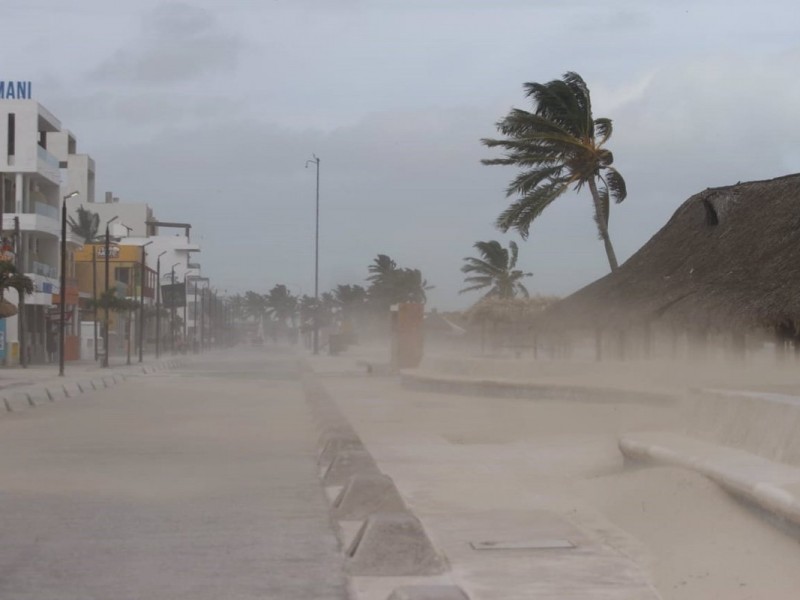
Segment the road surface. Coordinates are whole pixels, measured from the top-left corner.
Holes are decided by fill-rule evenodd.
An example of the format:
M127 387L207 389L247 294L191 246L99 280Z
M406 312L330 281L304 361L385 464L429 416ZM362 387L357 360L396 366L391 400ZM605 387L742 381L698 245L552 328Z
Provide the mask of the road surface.
M295 358L276 350L208 354L178 371L143 376L115 387L3 417L0 426L0 597L6 600L275 599L329 600L347 598L341 560L314 462L315 436L302 395Z

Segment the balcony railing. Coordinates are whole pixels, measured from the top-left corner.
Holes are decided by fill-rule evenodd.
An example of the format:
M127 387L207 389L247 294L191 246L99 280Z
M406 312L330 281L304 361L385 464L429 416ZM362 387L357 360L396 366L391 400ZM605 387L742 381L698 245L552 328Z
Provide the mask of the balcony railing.
M55 219L56 220L60 220L59 210L57 207L40 202L34 202L34 212L37 214Z
M58 269L50 265L36 261L32 261L32 272L35 274L50 278L57 279L58 277Z
M38 158L47 164L51 167L57 170L60 168L58 159L45 148L37 144L37 150Z

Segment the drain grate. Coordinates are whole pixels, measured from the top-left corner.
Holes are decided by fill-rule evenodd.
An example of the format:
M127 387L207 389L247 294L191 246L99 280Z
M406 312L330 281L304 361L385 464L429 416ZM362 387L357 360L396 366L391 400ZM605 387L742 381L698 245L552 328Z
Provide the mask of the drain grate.
M487 550L529 550L572 549L576 548L576 544L567 539L539 539L535 540L511 541L492 541L470 542L471 549L480 551Z

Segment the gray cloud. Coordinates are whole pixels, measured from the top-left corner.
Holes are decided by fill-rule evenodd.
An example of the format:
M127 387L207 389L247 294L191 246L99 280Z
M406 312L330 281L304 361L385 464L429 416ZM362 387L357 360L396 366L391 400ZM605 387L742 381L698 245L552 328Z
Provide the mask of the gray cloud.
M91 72L90 77L101 83L167 84L194 80L209 74L229 71L235 69L244 46L243 40L225 30L211 11L181 2L166 2L142 18L141 37L119 50L108 60Z

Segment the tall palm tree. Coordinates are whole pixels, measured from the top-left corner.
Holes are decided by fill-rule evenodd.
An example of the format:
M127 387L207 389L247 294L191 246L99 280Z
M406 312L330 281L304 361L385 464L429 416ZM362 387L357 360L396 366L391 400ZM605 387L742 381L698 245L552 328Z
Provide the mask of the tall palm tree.
M87 243L95 241L98 235L100 220L99 214L93 212L80 206L77 210L77 220L70 215L67 220L72 232L84 238Z
M589 88L578 73L568 72L561 79L544 83L525 83L526 96L534 102L534 112L514 108L495 125L505 139L481 139L485 146L502 148L507 152L503 158L482 160L483 165L514 165L524 169L507 187L507 197L518 196L498 218L496 224L504 233L513 227L526 239L531 224L551 203L571 188L578 191L585 185L589 188L593 201L595 219L600 237L603 241L611 271L616 270L618 264L608 231L610 198L618 203L624 200L627 194L624 178L612 167L613 153L604 147L612 133L612 121L606 118L593 118Z
M508 249L504 248L498 241L478 241L474 245L481 257L465 257L461 271L469 276L464 278L469 287L462 289L460 293L490 288L484 297L496 297L504 299L515 298L518 294L525 297L530 296L527 289L521 280L532 275L515 268L518 260L518 246L514 241L510 241Z

